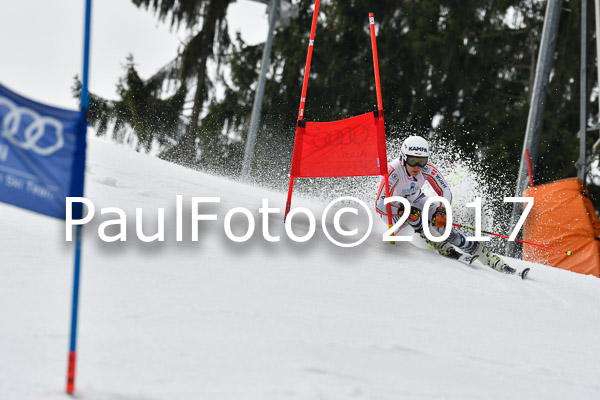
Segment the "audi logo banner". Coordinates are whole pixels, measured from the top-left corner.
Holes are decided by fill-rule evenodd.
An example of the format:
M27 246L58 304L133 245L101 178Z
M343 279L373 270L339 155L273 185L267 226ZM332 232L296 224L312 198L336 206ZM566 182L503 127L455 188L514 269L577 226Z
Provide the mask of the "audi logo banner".
M82 197L85 165L86 131L85 119L82 112L61 109L41 104L16 94L0 84L0 201L57 218L64 219L66 214L66 197ZM82 213L80 208L77 213Z

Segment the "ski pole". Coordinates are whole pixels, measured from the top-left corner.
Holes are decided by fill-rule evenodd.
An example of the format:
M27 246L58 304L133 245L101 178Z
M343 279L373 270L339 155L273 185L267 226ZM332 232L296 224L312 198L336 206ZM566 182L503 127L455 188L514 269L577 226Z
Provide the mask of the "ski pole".
M574 254L570 251L567 251L558 249L543 245L530 242L518 239L514 240L522 243L536 246L559 252L564 253L567 255L571 255ZM509 239L509 237L507 236L482 230L481 232L487 234L507 239ZM475 230L475 228L470 227L455 223L451 225L458 227L473 230Z

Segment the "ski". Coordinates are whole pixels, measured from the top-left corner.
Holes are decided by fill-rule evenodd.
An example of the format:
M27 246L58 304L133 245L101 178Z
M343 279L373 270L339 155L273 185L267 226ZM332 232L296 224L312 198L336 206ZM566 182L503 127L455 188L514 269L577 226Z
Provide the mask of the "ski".
M526 268L520 271L514 268L509 265L498 256L498 254L492 252L488 249L483 248L485 249L482 253L483 257L480 260L482 264L486 265L495 270L501 273L511 275L516 275L524 279L526 278L531 268Z
M530 270L530 268L526 268L519 272L518 271L518 275L523 279L525 279L527 276Z
M477 255L464 254L460 252L453 248L448 248L445 253L440 251L437 252L444 257L458 261L466 265L471 265L480 257ZM516 269L509 266L508 264L504 263L505 265L504 269L500 272L506 274L519 276L522 279L526 279L527 276L531 268L526 268L521 271L516 270ZM492 267L492 269L498 270Z
M516 270L500 259L500 258L497 254L493 253L488 250L487 253L483 253L484 259L480 259L478 254L470 255L472 254L464 254L458 251L452 246L446 246L443 250L440 248L436 249L435 243L422 236L429 246L430 249L435 250L441 255L447 258L455 260L470 266L478 259L484 265L486 265L495 270L502 273L512 275L518 275L522 280L526 278L531 268L526 268L521 271ZM483 261L487 258L486 262ZM493 258L496 261L492 261Z
M464 254L456 250L454 247L450 246L443 250L435 248L435 243L423 236L421 236L425 241L428 245L428 249L434 250L440 255L447 258L458 261L466 265L472 265L473 262L478 259L479 256L477 255Z
M459 252L454 249L449 249L445 252L447 253L439 252L437 253L447 258L449 258L460 262L466 265L471 265L474 261L478 259L478 255L463 254Z
M502 271L498 271L505 274L514 275L521 277L521 279L525 279L527 276L530 270L530 268L526 268L521 271L519 271L505 264L505 265Z

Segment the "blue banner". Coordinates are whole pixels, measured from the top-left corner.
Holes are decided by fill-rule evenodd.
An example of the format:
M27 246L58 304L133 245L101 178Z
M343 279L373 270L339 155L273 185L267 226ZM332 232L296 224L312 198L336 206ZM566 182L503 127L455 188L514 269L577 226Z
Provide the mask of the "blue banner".
M86 142L86 124L83 112L66 110L41 104L23 97L0 85L0 201L53 217L65 219L65 197L83 197ZM73 218L81 218L81 208L73 210Z

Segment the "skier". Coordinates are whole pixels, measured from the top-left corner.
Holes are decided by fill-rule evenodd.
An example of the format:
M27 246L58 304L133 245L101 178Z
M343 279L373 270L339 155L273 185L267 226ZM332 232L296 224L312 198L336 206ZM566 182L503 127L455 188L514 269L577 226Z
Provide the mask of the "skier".
M396 233L402 229L408 224L424 239L442 255L451 256L456 253L455 246L466 253L478 256L481 262L500 272L514 275L516 271L502 260L498 255L490 251L482 242L474 241L468 241L462 233L451 227L451 232L446 241L436 242L428 240L423 232L423 221L421 216L427 197L420 189L427 181L437 194L452 203L452 195L449 186L435 165L429 162L429 146L427 141L419 136L410 136L402 144L399 158L389 163L388 168L388 176L390 188L390 196L398 196L406 198L411 205L410 213L407 221ZM434 235L436 231L440 236L444 234L446 227L446 210L441 202L433 202L429 208L429 221L426 221L432 229ZM382 178L376 202L376 209L386 224L388 223L387 208L384 202L386 197L384 179ZM397 222L404 213L404 205L399 202L390 202L393 223Z

